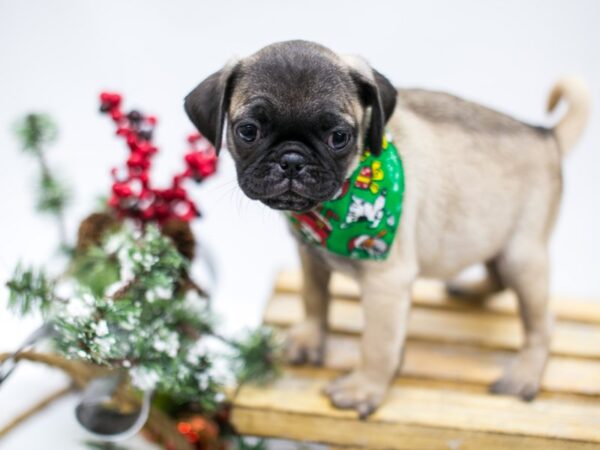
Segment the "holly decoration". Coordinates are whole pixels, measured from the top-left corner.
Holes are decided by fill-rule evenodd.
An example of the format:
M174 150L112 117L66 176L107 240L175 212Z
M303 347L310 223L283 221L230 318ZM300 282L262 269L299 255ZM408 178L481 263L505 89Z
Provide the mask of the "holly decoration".
M184 157L185 166L183 170L172 177L171 185L166 188L159 188L153 185L150 175L153 157L158 153L158 149L152 142L157 120L155 116L144 114L136 109L125 113L121 110L122 96L116 93L103 92L100 96L100 110L109 115L117 127L116 134L124 140L129 150L129 153L124 170L112 169L113 181L109 206L116 211L120 218L131 218L143 223L154 222L161 224L173 218L189 221L198 216L199 212L195 203L189 196L182 183L188 178L200 183L216 171L217 157L213 146L199 133L190 134L187 140L189 147Z
M225 386L266 381L276 374L277 348L271 330L260 328L238 338L225 337L219 333L209 308L207 294L190 277L196 242L189 222L199 216L199 209L184 187L187 180L202 182L215 172L217 161L214 147L200 134L191 134L187 140L189 148L183 159L184 167L174 175L168 188L157 187L151 180L152 161L158 150L152 141L157 119L136 110L122 112L122 95L105 92L100 95L100 110L111 118L116 126L116 134L125 141L129 152L124 167L111 170L113 181L107 210L95 212L80 222L77 238L67 269L57 276L40 269L18 266L9 282L9 307L22 316L36 312L52 325L54 350L60 355L98 369L124 373L133 388L154 392L153 408L163 411L177 424L175 431L191 449L223 449L224 438L234 442L238 448L254 448L231 430L223 405ZM48 116L28 115L19 130L24 148L38 157L45 179L58 186L58 180L48 169L42 149L56 137L56 127ZM60 196L51 205L61 219L66 201ZM168 449L173 448L173 440L158 435L157 440ZM50 185L46 182L44 196L49 198ZM255 448L262 449L260 441Z

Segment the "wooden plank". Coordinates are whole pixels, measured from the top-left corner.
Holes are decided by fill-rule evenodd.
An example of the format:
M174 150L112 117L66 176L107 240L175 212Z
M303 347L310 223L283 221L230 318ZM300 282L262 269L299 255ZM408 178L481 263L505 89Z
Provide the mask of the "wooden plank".
M476 449L519 448L535 449L600 448L600 406L596 403L548 399L541 399L529 404L512 398L415 386L393 386L386 401L367 421L358 421L354 412L335 409L321 393L330 376L316 369L311 371L303 370L301 376L290 370L279 380L268 387L247 386L241 389L235 400L232 421L240 433L373 448L417 449L428 448L452 448L452 443L462 450Z
M408 338L431 342L474 345L492 349L513 350L520 348L522 340L522 332L520 324L516 317L506 316L483 310L455 311L415 307L411 313L408 332ZM600 327L590 324L559 321L555 324L551 349L552 354L573 357L600 358ZM299 294L275 294L269 304L264 317L265 323L278 326L288 326L301 320L304 315ZM362 310L357 302L337 298L332 301L329 326L332 331L353 334L360 333L363 327Z
M449 297L445 291L443 283L431 280L420 279L416 282L413 291L413 304L423 307L456 310L465 310L482 309L500 314L515 315L517 310L517 302L513 292L507 291L491 296L482 304ZM551 308L558 319L585 323L600 324L600 303L596 301L583 301L578 299L566 297L552 297L551 302ZM359 294L358 285L351 279L339 274L334 274L330 286L331 291L334 297L349 299L357 299ZM302 281L300 271L287 271L280 274L276 283L276 291L280 292L295 293L300 291Z
M281 413L268 409L247 408L236 406L231 417L236 428L241 434L271 438L291 439L295 441L334 444L328 449L345 450L353 450L361 448L405 450L505 450L600 450L600 444L505 435L501 436L487 433L469 433L443 429L420 427L412 425L377 424L324 417L314 417L305 414Z
M448 300L441 284L419 283L415 289L415 306L410 317L409 336L402 376L396 379L384 404L366 421L357 420L355 412L333 408L321 392L326 383L341 372L356 366L359 356L359 334L363 327L362 309L357 302L356 284L335 276L332 282L333 299L324 368L286 368L283 377L268 387L244 386L234 400L232 420L238 431L243 434L325 443L340 447L410 450L429 449L475 450L488 449L530 449L539 450L572 449L600 449L600 307L579 302L569 305L559 299L552 303L559 320L555 327L551 356L542 384L543 394L534 402L528 404L512 397L487 395L487 385L499 376L503 367L520 347L522 336L512 294L503 294L492 299L482 308L464 302ZM275 294L267 306L264 318L266 323L280 327L287 327L303 319L303 309L299 296L300 282L299 273L288 273L279 278Z
M457 383L471 383L487 386L499 377L503 368L513 356L513 352L495 351L469 346L462 346L414 341L409 340L407 344L401 376ZM548 392L594 396L600 396L600 361L568 358L553 355L548 363L542 383L542 390ZM360 343L357 337L348 335L330 334L327 339L324 366L335 371L346 371L358 366L360 353Z

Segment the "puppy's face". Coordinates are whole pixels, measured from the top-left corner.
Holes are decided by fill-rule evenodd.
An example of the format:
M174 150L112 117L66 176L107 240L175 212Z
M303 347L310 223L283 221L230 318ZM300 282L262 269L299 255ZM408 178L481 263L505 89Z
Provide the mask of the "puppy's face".
M195 125L219 150L224 122L227 117L227 143L236 165L239 185L248 197L259 200L274 209L297 211L306 211L323 201L333 198L348 175L365 143L373 150L379 151L385 123L395 107L396 91L386 79L357 59L351 64L320 45L302 41L291 41L272 45L243 60L230 64L205 80L186 97L185 108Z

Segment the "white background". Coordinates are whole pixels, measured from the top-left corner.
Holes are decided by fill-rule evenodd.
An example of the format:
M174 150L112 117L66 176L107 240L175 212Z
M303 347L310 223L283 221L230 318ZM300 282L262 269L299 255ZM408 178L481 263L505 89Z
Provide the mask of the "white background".
M52 222L33 213L33 187L37 168L31 159L20 153L11 128L17 117L32 110L52 113L61 128L60 140L49 154L51 165L72 185L75 197L68 224L71 235L98 195L109 192L109 169L125 160L126 149L113 135L112 122L97 114L97 94L106 88L124 93L126 105L160 116L157 141L162 150L155 173L164 180L181 165L185 137L192 129L182 109L182 99L189 90L232 57L246 55L273 41L297 38L315 40L340 52L361 54L397 85L442 89L492 106L538 125L554 123L544 112L545 99L553 82L564 73L578 73L590 83L594 106L600 103L600 1L414 1L408 2L292 1L182 1L0 0L0 280L4 281L17 261L40 263L52 261L57 235ZM226 154L221 160L220 174L201 188L191 188L205 216L196 225L197 232L217 256L221 283L214 302L231 330L258 323L275 271L298 264L280 216L244 198L236 185L231 159ZM593 113L587 132L565 164L566 187L562 211L552 243L552 292L600 299L600 147L600 115ZM71 397L0 442L1 450L56 449L82 449L83 433L78 429L71 413L75 398ZM59 374L23 365L0 390L0 425L35 399L65 382ZM18 321L5 311L5 290L0 293L0 352L12 349L35 325L35 320ZM140 439L131 448L147 448Z

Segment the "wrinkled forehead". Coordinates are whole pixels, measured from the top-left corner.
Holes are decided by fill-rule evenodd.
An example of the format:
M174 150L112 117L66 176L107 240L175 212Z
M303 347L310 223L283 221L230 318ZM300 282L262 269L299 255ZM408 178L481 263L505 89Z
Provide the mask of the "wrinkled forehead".
M351 118L356 115L358 106L358 96L355 85L343 64L328 55L312 54L281 54L275 53L251 57L243 61L239 76L236 81L230 104L230 111L233 120L257 109L276 115L281 119L289 118L295 120L300 120L304 117L308 119L320 114L337 113Z

